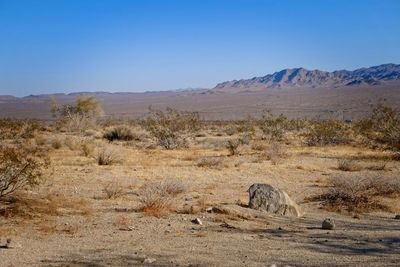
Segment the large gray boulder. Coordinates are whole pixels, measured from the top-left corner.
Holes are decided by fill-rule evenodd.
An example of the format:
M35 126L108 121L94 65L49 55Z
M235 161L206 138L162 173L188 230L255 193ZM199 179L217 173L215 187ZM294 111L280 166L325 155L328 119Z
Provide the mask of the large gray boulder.
M303 214L299 206L283 191L268 184L254 184L248 189L249 195L249 207L253 209L262 210L272 213L280 215L298 217L302 216Z

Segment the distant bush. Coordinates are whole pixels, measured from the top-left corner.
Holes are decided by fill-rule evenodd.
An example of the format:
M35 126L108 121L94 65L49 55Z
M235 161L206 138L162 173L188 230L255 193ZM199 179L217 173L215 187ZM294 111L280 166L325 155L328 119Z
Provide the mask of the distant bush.
M198 167L211 168L216 168L216 169L220 168L223 162L221 158L219 157L211 156L213 157L202 157L198 159L197 164Z
M371 117L357 121L354 128L355 128L359 134L367 139L387 146L387 148L391 149L395 151L400 151L400 116L394 109L380 105L378 105L373 111Z
M288 154L285 147L280 143L275 141L276 142L272 142L269 148L266 152L266 155L267 159L271 160L272 164L276 165L280 163Z
M347 159L342 159L338 160L338 169L344 171L359 171L361 170L361 166L354 161L355 160Z
M52 104L51 110L53 117L57 118L58 122L59 123L67 127L68 131L77 132L83 132L95 124L96 118L102 114L103 112L100 101L95 97L91 96L85 97L78 97L74 104L70 104L60 105L55 98L51 98Z
M103 136L106 139L111 142L115 140L129 141L135 139L135 135L130 127L129 127L125 125L119 125L121 126L117 126L105 132Z
M160 145L166 149L172 149L186 146L187 142L184 135L194 135L197 131L201 129L202 123L198 113L184 112L179 111L168 108L165 112L161 111L157 111L151 110L148 118L142 122L143 127L153 135L156 139L159 145Z
M313 123L313 124L305 135L305 141L307 145L313 146L336 145L349 143L351 140L351 135L349 126L340 121L331 119L330 120L318 121Z
M81 145L81 149L84 156L88 157L92 155L93 155L95 148L94 144L87 141L85 142Z
M226 144L226 147L229 151L229 155L233 156L234 155L238 154L239 150L239 145L240 147L241 143L239 139L230 139L232 140L228 140Z
M60 149L62 146L62 142L60 138L56 137L54 138L53 138L51 142L51 146L55 149Z
M261 122L261 129L263 132L266 138L271 142L275 141L279 141L283 139L286 131L287 129L287 124L288 122L286 117L282 115L282 114L276 117L275 118L269 110L265 110L262 117Z
M8 146L4 145L0 145L0 197L14 193L14 192L27 186L34 186L39 184L43 179L43 172L49 163L47 155L37 147L25 145Z

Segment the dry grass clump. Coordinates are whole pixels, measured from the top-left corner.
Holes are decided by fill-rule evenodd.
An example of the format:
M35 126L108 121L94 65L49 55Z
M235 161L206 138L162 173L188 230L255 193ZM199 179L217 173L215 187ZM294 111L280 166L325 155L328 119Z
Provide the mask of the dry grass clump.
M387 210L391 208L381 203L379 197L392 197L400 195L400 180L396 177L364 176L366 177L357 176L351 177L339 176L329 180L330 187L327 193L318 196L314 199L322 201L323 206L329 210L336 211L340 211L345 210L358 213L367 212L375 210Z
M164 215L173 210L174 198L178 195L186 191L186 186L182 182L175 180L163 180L149 183L143 186L139 194L139 200L141 204L140 210L146 214L152 216L159 217Z
M197 160L197 166L199 167L208 168L212 168L219 169L222 167L223 161L220 157L210 156L212 157L202 157Z
M122 158L119 151L115 148L110 146L106 146L98 149L97 153L96 158L98 165L111 165L116 163L121 162Z
M355 171L359 171L362 169L360 165L354 160L350 159L339 159L338 162L338 166L337 168L342 171L348 171L352 172Z
M62 196L58 194L52 194L42 195L24 192L19 192L11 197L3 201L4 209L4 217L8 218L15 217L25 218L29 219L46 217L47 216L58 216L68 214L90 215L93 211L90 205L85 199L79 198L74 198Z

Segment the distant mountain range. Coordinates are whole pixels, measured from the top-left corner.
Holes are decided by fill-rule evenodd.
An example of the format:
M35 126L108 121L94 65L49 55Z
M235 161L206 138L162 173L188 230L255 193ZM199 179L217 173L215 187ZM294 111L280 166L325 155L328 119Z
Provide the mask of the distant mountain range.
M256 77L249 79L245 79L229 81L218 84L213 90L221 91L227 91L231 90L236 91L242 89L253 89L288 88L305 87L309 88L326 87L339 87L357 85L381 85L387 81L400 80L400 65L392 64L384 64L382 65L366 68L362 68L352 71L342 70L331 72L316 70L309 70L302 68L285 69L275 73L260 77Z

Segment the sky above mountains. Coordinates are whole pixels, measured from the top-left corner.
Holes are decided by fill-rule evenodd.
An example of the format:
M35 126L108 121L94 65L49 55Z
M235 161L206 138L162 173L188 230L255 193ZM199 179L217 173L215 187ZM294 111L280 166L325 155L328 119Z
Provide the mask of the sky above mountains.
M330 71L340 69L353 69L388 63L400 63L400 1L380 0L360 1L330 0L320 1L306 0L302 1L224 0L163 1L159 0L116 1L108 0L44 0L38 1L0 0L0 95L9 94L19 96L44 93L87 91L141 91L174 89L192 87L212 87L222 81L263 75L286 68L301 67Z

